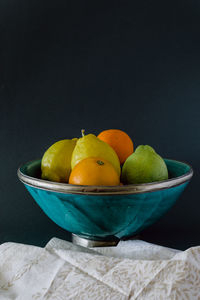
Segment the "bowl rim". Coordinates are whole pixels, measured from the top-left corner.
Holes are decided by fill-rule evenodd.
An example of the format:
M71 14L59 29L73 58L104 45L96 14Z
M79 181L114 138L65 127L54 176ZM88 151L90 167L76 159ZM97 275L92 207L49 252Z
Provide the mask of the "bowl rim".
M183 175L173 178L168 179L163 181L158 181L149 183L137 184L133 184L118 186L96 186L78 185L74 185L66 183L61 183L50 181L45 180L33 177L27 175L22 172L22 168L34 162L41 160L42 159L38 159L32 160L22 165L18 168L17 173L19 179L23 184L43 190L59 193L71 194L92 195L118 195L135 194L151 192L157 191L177 186L187 182L191 179L193 175L193 171L192 167L188 163L181 161L170 159L165 158L164 160L172 161L184 164L189 167L189 171Z

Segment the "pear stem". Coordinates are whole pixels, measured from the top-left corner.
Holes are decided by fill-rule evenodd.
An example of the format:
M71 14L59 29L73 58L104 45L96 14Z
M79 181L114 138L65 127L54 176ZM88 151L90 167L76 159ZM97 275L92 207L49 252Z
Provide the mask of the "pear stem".
M82 129L81 132L83 138L85 135L85 129Z

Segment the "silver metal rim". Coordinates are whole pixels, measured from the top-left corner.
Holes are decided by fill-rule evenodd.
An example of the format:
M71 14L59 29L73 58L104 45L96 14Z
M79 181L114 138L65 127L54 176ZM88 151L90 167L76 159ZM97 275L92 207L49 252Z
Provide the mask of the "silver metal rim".
M56 192L61 193L80 194L87 195L109 195L132 194L136 194L156 191L173 187L177 186L186 182L190 180L193 175L193 170L191 166L185 162L177 161L185 164L190 167L190 170L185 174L181 176L163 181L143 184L133 184L121 186L81 186L64 183L51 182L49 181L31 177L22 173L21 168L22 166L18 168L17 174L21 182L27 185L38 188L44 190ZM171 160L174 161L176 160Z

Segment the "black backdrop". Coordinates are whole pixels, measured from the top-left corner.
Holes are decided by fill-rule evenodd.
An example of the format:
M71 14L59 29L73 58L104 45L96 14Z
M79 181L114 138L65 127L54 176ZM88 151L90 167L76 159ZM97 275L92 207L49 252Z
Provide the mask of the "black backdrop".
M200 244L200 201L199 196L200 136L199 132L200 106L200 2L196 0L164 1L90 1L2 0L0 4L0 95L1 99L0 120L0 130L1 134L0 155L1 166L0 171L0 242L15 241L43 246L53 236L70 239L70 234L58 227L42 212L17 178L16 173L17 167L22 163L35 158L41 157L46 148L59 139L80 136L80 128L85 128L87 133L98 133L104 129L117 128L124 130L131 136L136 146L140 144L150 144L161 156L189 162L194 168L194 177L182 196L170 211L158 222L143 232L141 238L151 242L181 249L185 249L190 246Z

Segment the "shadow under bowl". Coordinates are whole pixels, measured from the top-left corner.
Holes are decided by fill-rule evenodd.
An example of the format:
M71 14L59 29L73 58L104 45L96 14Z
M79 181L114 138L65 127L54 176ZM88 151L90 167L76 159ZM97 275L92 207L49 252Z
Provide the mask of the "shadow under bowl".
M82 238L90 240L103 242L120 240L137 234L155 222L169 210L179 197L184 190L193 175L193 171L190 165L179 161L168 159L164 159L169 172L170 179L164 181L142 184L133 184L129 185L108 187L104 186L79 186L62 183L52 182L41 179L41 159L26 163L18 169L18 176L37 203L49 218L62 228Z

